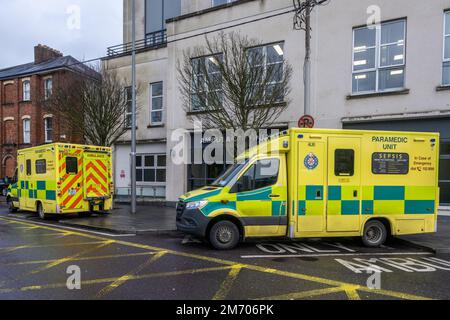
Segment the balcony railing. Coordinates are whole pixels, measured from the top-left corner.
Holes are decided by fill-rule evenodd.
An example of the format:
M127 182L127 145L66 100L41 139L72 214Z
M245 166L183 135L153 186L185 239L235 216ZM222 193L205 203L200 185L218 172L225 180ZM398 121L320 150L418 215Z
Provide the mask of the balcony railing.
M136 41L136 51L140 51L153 49L158 48L166 44L167 44L167 34L166 30L160 30L160 31L149 33L147 34L145 39L143 39ZM132 42L127 43L110 47L107 49L107 53L108 57L112 57L131 54L132 50Z

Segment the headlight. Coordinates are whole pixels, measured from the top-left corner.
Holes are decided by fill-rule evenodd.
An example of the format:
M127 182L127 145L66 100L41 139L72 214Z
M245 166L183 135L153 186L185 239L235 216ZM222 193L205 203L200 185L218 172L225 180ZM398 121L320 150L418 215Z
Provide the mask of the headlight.
M188 203L187 202L186 209L199 209L205 207L208 203L208 201L197 201Z

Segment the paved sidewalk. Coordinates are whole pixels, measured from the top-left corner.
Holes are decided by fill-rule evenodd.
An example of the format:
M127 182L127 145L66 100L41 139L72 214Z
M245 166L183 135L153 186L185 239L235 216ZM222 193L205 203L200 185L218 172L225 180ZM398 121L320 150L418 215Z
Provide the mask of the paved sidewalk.
M434 234L424 234L420 235L402 236L398 238L404 240L405 240L415 245L429 249L430 249L439 254L450 253L450 216L440 215L438 219L438 232Z
M153 205L137 206L137 214L131 215L129 206L124 204L117 204L115 209L108 215L95 215L86 218L72 217L65 218L58 221L62 224L73 227L86 228L95 230L106 231L123 234L162 233L176 231L176 212L175 208L166 207L161 205Z

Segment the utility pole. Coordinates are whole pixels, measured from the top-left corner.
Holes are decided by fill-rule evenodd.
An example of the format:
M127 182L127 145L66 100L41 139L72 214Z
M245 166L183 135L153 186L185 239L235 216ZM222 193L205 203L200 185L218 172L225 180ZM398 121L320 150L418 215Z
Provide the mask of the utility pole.
M327 4L330 0L293 0L295 9L294 25L294 29L299 30L305 31L305 49L304 72L304 115L311 115L311 13L315 6Z
M131 169L131 214L135 214L137 210L136 209L137 196L136 175L136 13L135 0L132 0L132 106L131 137Z

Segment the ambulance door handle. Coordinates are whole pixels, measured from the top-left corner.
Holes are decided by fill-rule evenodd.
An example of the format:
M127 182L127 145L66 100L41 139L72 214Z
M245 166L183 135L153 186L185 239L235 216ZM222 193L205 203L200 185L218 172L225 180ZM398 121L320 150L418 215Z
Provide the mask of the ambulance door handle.
M270 197L268 198L279 198L280 196L281 195L272 194L268 196Z
M354 198L357 198L358 196L358 192L356 189L354 192Z

